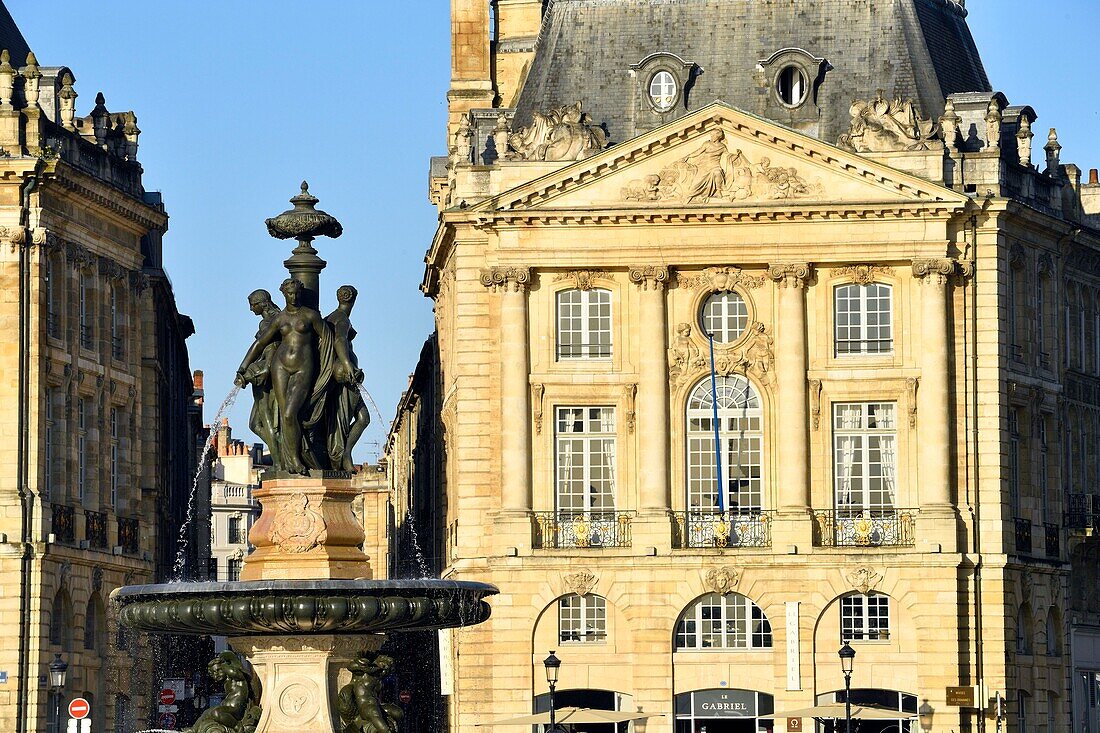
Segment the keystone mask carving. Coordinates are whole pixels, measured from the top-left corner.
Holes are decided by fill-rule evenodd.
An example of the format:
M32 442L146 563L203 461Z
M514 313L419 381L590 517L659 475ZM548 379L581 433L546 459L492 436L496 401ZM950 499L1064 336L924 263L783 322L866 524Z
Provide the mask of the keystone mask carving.
M736 569L727 566L708 569L703 577L703 586L707 591L724 595L733 591L736 587L740 579L739 574Z
M859 153L869 153L929 150L940 144L938 125L930 119L922 117L911 99L903 101L899 98L887 102L880 90L876 99L869 102L856 100L850 108L851 122L849 131L838 138L838 147Z
M576 161L592 156L607 146L608 139L605 130L594 124L587 114L582 111L581 102L557 108L545 113L533 112L531 125L520 129L508 137L508 144L512 151L506 158L512 160L535 161Z

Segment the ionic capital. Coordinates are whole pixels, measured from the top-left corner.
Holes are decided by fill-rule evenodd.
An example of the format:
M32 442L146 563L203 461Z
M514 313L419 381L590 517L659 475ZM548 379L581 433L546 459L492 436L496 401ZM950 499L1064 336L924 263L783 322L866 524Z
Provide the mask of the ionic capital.
M955 260L947 258L934 258L930 259L913 259L912 268L913 275L924 283L932 284L942 287L946 286L948 277L955 273L957 265Z
M803 262L781 263L769 265L767 274L778 283L779 287L804 288L811 275L811 264Z
M665 266L650 265L629 268L628 274L631 281L638 285L644 290L663 291L669 278L669 269Z
M483 286L492 288L494 292L501 288L506 291L510 289L515 292L524 292L530 280L530 267L492 267L482 269L480 275L480 281Z

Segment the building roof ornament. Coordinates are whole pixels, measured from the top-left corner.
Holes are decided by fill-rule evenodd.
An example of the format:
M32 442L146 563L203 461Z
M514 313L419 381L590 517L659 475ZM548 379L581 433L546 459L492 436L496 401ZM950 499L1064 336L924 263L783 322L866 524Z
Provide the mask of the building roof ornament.
M891 101L886 100L881 89L874 100L868 101L856 100L850 108L851 120L849 131L838 136L837 147L859 153L870 153L931 150L941 145L939 138L939 126L933 120L923 117L912 99L903 100L898 97Z
M571 105L554 108L545 113L533 112L531 125L520 128L507 138L511 152L506 157L511 160L532 161L576 161L589 157L608 146L608 134L600 127L594 124L591 119L582 109L579 101Z

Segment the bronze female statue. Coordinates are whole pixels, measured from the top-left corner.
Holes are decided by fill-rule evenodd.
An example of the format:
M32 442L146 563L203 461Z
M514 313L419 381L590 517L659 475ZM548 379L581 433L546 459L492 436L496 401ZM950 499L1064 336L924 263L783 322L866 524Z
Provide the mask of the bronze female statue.
M370 422L369 413L360 391L364 373L359 368L351 343L357 334L350 321L350 314L357 297L357 291L353 286L343 285L337 291L338 308L324 319L333 328L334 366L333 373L340 393L329 403L328 438L328 454L334 470L353 471L352 449Z

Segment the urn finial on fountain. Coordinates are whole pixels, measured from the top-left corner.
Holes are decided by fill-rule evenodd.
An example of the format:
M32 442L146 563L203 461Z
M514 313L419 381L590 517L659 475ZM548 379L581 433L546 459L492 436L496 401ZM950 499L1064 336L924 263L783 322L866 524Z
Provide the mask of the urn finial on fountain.
M290 199L293 208L265 220L269 235L277 239L296 239L298 244L284 263L293 278L304 283L303 304L313 308L318 307L319 275L327 263L318 256L312 242L316 237L323 236L338 238L343 234L342 226L336 218L324 211L316 208L319 199L308 192L308 181L302 180L300 193Z

